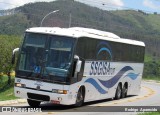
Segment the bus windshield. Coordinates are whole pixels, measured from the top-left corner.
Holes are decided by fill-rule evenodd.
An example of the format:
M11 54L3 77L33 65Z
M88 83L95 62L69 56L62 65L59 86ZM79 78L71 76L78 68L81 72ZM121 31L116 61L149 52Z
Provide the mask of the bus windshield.
M34 77L35 74L38 74L42 76L40 77L44 77L47 79L52 79L52 75L54 77L67 77L71 63L72 52L75 40L75 39L67 37L61 36L50 35L31 33L26 33L25 39L21 49L19 64L18 69L20 71L30 72L32 74L27 74L30 75L25 77Z
M57 75L55 76L59 75L58 76L66 77L71 64L72 49L73 47L74 39L72 39L64 37L60 37L50 36L51 41L49 47L47 61L45 68L45 74L49 74L54 76Z

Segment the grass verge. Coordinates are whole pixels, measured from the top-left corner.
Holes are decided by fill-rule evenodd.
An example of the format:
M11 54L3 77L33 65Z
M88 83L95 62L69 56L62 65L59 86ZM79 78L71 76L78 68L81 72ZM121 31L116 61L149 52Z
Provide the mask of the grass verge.
M157 82L160 82L160 77L155 77L149 76L141 79L146 80L153 80Z
M10 100L15 99L16 99L18 98L14 96L14 77L11 77L11 82L9 86L8 83L8 76L0 76L1 77L0 80L0 101Z
M147 112L145 113L141 113L137 115L160 115L160 112Z

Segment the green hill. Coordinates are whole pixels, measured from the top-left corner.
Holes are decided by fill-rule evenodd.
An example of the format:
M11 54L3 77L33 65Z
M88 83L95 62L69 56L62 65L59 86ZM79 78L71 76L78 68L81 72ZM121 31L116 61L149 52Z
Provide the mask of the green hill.
M42 2L26 4L26 5L19 7L15 9L16 14L7 16L0 16L0 34L18 35L22 35L26 28L37 26L40 26L41 21L44 16L48 13L55 10L59 10L60 11L53 14L52 14L45 19L43 23L43 26L50 26L69 27L69 23L70 13L72 14L71 17L71 26L79 26L93 28L112 32L120 36L120 37L132 39L141 40L145 42L146 44L146 52L147 54L152 56L156 59L160 57L160 52L158 51L160 48L160 25L159 21L160 19L160 15L158 14L147 14L141 11L124 10L110 11L106 11L77 2L71 0L64 1L66 0L57 0L59 1L49 2Z

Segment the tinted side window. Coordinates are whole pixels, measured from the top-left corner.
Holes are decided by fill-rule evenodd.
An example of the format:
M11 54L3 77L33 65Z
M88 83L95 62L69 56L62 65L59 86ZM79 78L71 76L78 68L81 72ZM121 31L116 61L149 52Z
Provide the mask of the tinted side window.
M79 38L77 43L76 54L85 59L92 60L103 60L112 61L133 62L143 62L144 58L144 47L140 46L115 42L103 40L92 38L88 38L84 37L86 38Z
M85 54L84 56L85 52L84 54L85 48L85 42L84 38L79 38L77 42L76 49L76 55L80 56L80 57L85 59Z
M113 53L110 45L108 41L101 40L92 38L79 38L77 44L76 52L77 54L78 55L83 58L90 60L112 60L113 56Z

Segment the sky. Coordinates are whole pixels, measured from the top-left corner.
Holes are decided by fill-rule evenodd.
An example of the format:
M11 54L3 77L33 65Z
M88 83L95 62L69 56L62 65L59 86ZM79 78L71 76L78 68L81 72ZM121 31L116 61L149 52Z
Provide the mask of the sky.
M151 13L156 12L160 14L160 0L75 0L73 1L77 1L88 4L95 7L98 7L105 10L110 10L125 9L129 9L142 10L146 12ZM3 10L12 8L20 6L30 2L36 2L43 1L48 2L53 1L55 0L0 0L0 10Z

